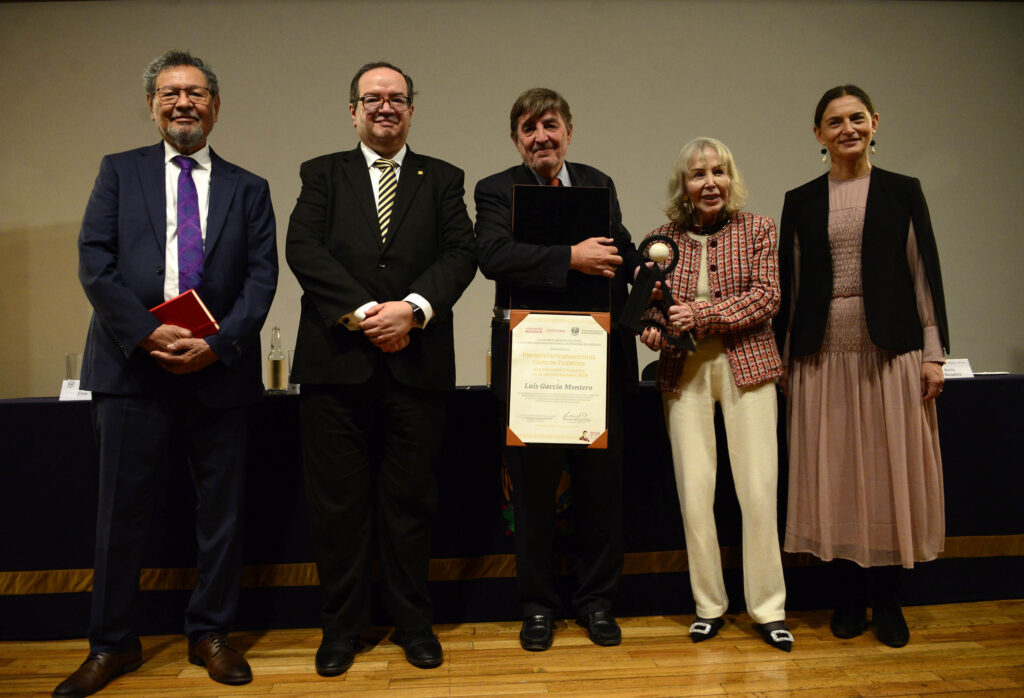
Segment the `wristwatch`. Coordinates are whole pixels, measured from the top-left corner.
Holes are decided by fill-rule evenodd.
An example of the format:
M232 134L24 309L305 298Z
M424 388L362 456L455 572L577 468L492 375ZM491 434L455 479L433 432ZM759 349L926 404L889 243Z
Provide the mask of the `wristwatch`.
M422 329L426 321L425 314L421 307L412 301L406 299L406 301L412 309L414 321L414 326Z

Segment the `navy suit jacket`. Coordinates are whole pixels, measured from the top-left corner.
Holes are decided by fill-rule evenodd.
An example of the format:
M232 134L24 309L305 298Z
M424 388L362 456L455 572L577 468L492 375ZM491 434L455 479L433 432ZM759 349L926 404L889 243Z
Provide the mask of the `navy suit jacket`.
M104 157L85 213L79 237L79 278L94 311L88 332L82 370L82 388L117 395L144 395L166 390L193 388L205 404L219 408L253 403L262 393L259 332L271 305L277 282L276 224L266 180L223 160L211 150L212 163L203 274L199 295L221 326L218 334L205 338L220 360L196 373L177 376L165 371L138 345L161 324L148 310L163 301L166 236L166 204L164 147L162 143Z
M363 151L357 146L354 150L321 156L301 164L302 188L289 222L286 244L286 259L304 291L291 380L304 384L352 385L367 382L376 370L385 366L401 385L436 391L452 389L456 383L452 308L476 273L472 224L465 208L463 171L446 162L407 150L402 164L386 243L382 245L372 185ZM434 316L425 328L410 331L410 344L399 352L385 353L373 345L361 331L350 331L336 322L365 303L401 300L413 292L430 302Z

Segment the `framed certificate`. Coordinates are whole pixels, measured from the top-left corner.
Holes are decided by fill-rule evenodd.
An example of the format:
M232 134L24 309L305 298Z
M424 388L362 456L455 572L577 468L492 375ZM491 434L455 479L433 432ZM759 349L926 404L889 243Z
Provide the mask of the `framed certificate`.
M607 448L607 401L608 341L611 323L609 313L534 311L512 309L510 313L508 407L506 443L513 446L543 446Z

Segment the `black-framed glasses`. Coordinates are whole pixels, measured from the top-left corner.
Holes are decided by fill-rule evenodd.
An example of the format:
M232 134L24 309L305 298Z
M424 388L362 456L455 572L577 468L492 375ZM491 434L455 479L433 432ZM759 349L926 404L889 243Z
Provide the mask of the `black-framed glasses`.
M383 97L373 94L368 94L355 100L362 103L364 110L368 113L374 113L380 110L385 102L390 103L392 109L398 113L404 112L411 106L411 99L406 96L400 95L388 97Z
M165 87L156 89L154 94L159 103L166 105L171 105L176 103L179 99L181 92L185 92L188 99L194 104L205 104L209 103L211 99L211 92L206 88L195 86L183 87L185 88Z

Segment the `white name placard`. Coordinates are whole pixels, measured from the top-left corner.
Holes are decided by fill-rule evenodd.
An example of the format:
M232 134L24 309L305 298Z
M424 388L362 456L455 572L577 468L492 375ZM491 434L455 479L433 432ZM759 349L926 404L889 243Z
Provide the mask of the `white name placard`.
M943 374L946 379L965 378L974 378L974 373L967 358L960 359L947 359L943 366Z
M91 391L83 390L79 389L79 380L63 380L59 397L59 401L91 400Z

